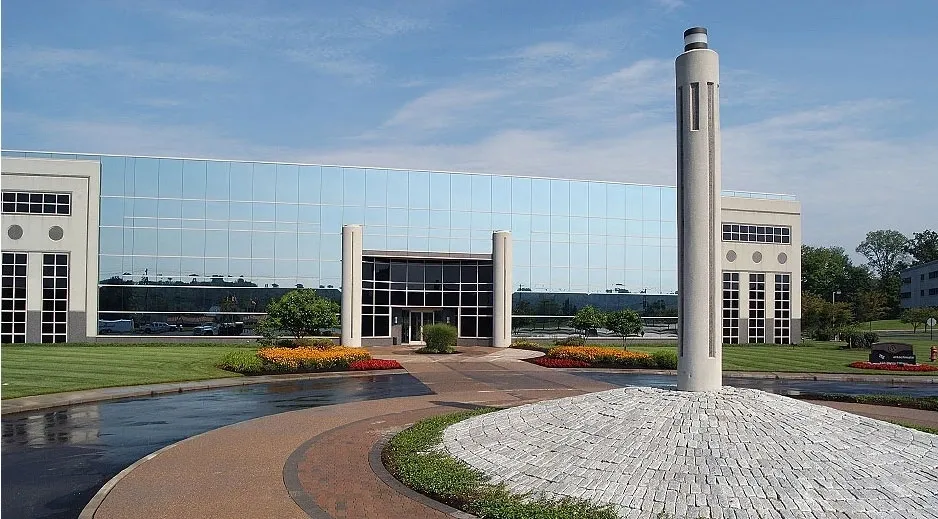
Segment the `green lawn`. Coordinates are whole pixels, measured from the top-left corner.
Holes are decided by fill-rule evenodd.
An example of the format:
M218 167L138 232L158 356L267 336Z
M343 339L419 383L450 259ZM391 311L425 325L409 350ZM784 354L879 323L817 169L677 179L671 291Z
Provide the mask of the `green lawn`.
M912 326L909 324L903 323L896 319L891 320L881 320L858 324L857 326L865 330L872 328L873 331L890 330L912 331ZM923 326L918 326L920 334L923 330Z
M847 365L855 361L865 361L869 359L869 350L839 350L840 342L823 342L811 341L799 346L765 345L723 345L723 367L725 371L764 371L787 372L887 374L894 375L928 375L938 377L938 371L930 372L901 372L878 370L867 370L851 368ZM910 338L904 337L896 341L912 344L919 363L928 363L930 346L936 343L923 338ZM633 350L652 353L658 350L669 348L673 351L675 346L650 347L638 345L628 347Z
M241 345L88 345L71 344L67 345L4 345L0 351L0 391L3 399L50 393L107 387L196 380L242 376L215 367L227 351L241 348L252 349L256 347Z

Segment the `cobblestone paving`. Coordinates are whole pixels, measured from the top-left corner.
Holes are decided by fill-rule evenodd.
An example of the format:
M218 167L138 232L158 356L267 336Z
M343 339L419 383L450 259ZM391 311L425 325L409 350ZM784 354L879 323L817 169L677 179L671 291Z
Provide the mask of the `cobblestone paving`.
M511 408L460 422L444 431L444 449L516 491L579 497L597 502L617 504L622 518L656 517L663 511L677 518L938 518L938 436L756 390L726 388L716 393L691 393L648 388L630 387Z

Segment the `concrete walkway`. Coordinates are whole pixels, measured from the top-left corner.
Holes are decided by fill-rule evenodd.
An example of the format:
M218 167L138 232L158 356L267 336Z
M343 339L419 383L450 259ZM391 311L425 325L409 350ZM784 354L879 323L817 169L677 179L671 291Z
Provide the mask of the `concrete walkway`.
M205 433L172 445L134 464L106 485L85 509L80 517L102 519L116 518L237 517L318 518L453 517L455 513L405 491L375 470L369 456L378 440L419 419L477 405L509 406L612 389L611 385L517 360L539 354L520 350L495 350L488 348L467 348L463 354L444 356L413 356L407 349L380 352L379 357L398 359L406 370L434 391L434 395L359 402L295 411L247 421ZM903 421L938 423L938 413L902 409L897 411Z

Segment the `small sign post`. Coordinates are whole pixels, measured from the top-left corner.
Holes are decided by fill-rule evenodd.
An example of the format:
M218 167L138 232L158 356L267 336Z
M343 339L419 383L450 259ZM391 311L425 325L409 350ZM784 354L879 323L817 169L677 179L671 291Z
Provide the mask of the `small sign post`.
M936 324L937 323L938 323L934 317L931 317L927 319L926 323L930 328L930 340L934 340L934 328Z

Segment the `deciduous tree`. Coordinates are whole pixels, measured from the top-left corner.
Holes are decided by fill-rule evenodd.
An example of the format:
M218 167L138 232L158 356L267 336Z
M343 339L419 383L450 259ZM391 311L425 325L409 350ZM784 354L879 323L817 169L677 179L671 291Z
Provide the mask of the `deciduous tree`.
M871 270L877 274L881 280L886 280L894 276L904 265L908 258L907 249L908 238L898 231L892 230L877 230L868 232L865 240L858 245L856 251L866 257Z
M637 335L641 333L643 324L640 316L636 311L629 309L621 309L606 314L606 318L605 322L606 328L622 338L624 348L626 349L627 339L628 335Z
M272 320L267 324L277 326L288 331L296 338L307 336L321 335L325 329L335 328L340 325L339 315L340 307L337 302L319 296L314 289L305 288L293 290L285 294L279 299L270 302L267 308L268 315L266 319Z
M582 331L584 336L588 337L591 331L601 327L605 324L605 319L603 313L589 304L576 312L575 316L571 322L571 326L578 331Z
M913 233L912 237L907 241L906 252L913 257L912 266L938 260L938 232L927 229L919 233Z

